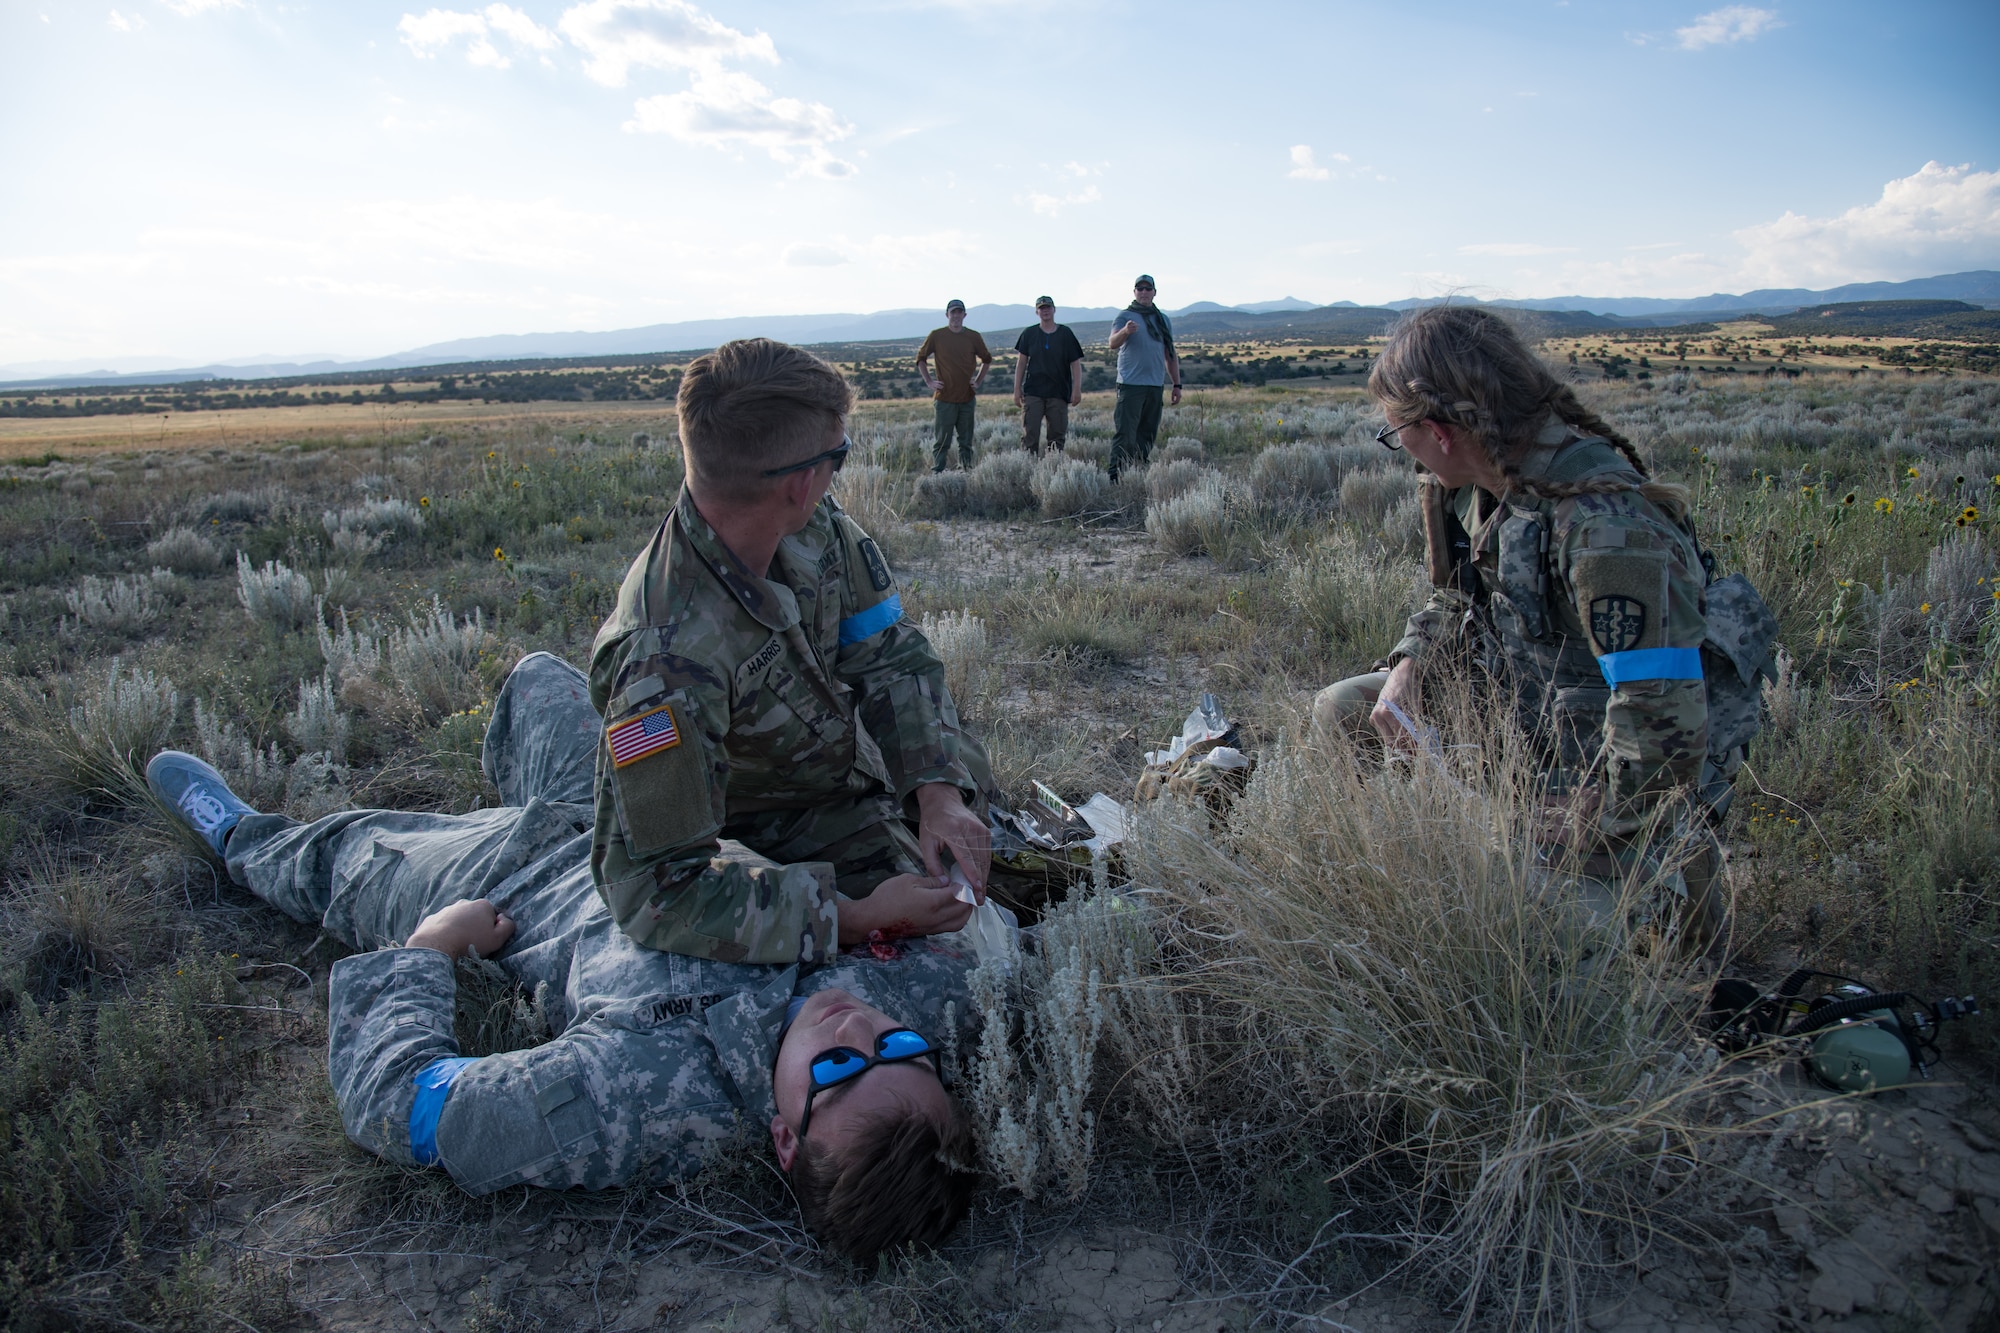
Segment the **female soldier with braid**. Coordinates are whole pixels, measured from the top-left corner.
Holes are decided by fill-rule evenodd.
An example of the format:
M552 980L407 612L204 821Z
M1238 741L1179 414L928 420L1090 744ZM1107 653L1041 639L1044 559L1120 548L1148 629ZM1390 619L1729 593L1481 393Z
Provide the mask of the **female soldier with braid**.
M1723 627L1747 667L1712 717L1702 649L1708 639L1715 663L1732 670L1739 656L1712 640L1705 564L1688 525L1685 488L1653 481L1632 445L1553 376L1501 318L1474 307L1436 306L1412 312L1397 325L1369 377L1369 391L1385 410L1384 446L1406 450L1428 473L1422 492L1432 594L1377 672L1329 685L1314 701L1314 728L1322 737L1365 734L1370 724L1389 745L1411 745L1425 674L1476 670L1516 705L1518 719L1550 764L1548 791L1587 831L1578 869L1603 907L1602 885L1628 872L1646 833L1671 827L1689 794L1717 813L1726 808L1730 778L1756 725L1756 683L1772 627L1759 599L1739 575L1714 586L1731 616L1749 615L1747 633ZM1684 938L1704 944L1722 924L1713 844L1685 870Z

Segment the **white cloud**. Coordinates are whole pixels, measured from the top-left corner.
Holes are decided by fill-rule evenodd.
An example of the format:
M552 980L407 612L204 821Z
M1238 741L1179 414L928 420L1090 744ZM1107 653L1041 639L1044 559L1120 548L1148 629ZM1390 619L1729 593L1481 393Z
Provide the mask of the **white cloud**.
M1458 246L1458 252L1464 254L1506 257L1528 257L1572 252L1575 247L1559 247L1528 243L1478 243Z
M167 8L184 17L191 17L213 10L241 7L243 0L162 0Z
M766 33L744 34L682 0L588 0L565 11L557 23L563 35L586 55L585 73L596 82L611 87L623 86L631 68L668 68L712 72L731 59L751 59L776 64L778 58L772 40Z
M527 13L501 3L489 4L482 13L488 24L520 48L546 52L557 48L561 43L555 31L539 26Z
M783 263L789 267L834 267L851 262L848 256L834 247L807 243L798 243L787 247L782 254Z
M1315 181L1325 181L1331 178L1331 169L1316 162L1315 151L1310 145L1301 144L1290 147L1290 159L1293 165L1287 176L1292 179ZM1350 162L1348 155L1336 152L1329 155L1333 160L1343 163Z
M146 25L143 15L135 14L129 18L113 8L108 14L107 23L115 32L132 32Z
M1033 190L1024 196L1017 196L1015 202L1020 203L1025 202L1035 213L1050 217L1059 217L1065 208L1101 202L1102 196L1097 186L1091 185L1081 191L1058 195Z
M1968 164L1951 167L1932 161L1912 175L1886 183L1879 199L1830 218L1808 218L1789 212L1777 220L1735 232L1746 249L1745 277L1764 284L1814 286L1865 280L1901 279L2000 265L2000 171L1973 172Z
M850 136L854 129L826 105L777 96L756 80L735 70L698 71L688 91L642 98L634 104L634 118L623 126L628 132L661 133L688 143L724 150L740 146L761 149L778 162L796 166L797 173L839 178L856 174L856 167L835 157L828 146Z
M1711 11L1696 18L1692 24L1675 30L1682 50L1697 50L1712 46L1732 44L1752 39L1765 32L1782 25L1775 11L1740 5L1733 5Z
M489 32L497 32L507 37L518 49L548 51L559 44L555 33L536 24L528 15L505 4L495 3L478 12L432 9L420 16L405 13L397 26L403 41L418 58L431 58L461 38L467 39L466 56L470 64L506 70L512 63L490 40Z

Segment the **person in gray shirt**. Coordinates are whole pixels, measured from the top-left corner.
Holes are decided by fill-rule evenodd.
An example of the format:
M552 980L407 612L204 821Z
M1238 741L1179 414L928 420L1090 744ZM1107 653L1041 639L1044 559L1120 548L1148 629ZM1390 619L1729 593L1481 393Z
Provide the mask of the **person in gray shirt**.
M1114 445L1108 468L1114 481L1127 461L1147 462L1158 431L1166 386L1171 386L1171 403L1178 406L1182 393L1181 372L1168 316L1154 306L1156 286L1152 276L1142 273L1135 281L1133 302L1114 318L1108 345L1118 352L1116 403L1114 411Z
M603 1189L690 1176L721 1152L747 1147L766 1134L812 1228L832 1247L860 1259L905 1242L934 1243L966 1212L975 1178L969 1117L943 1085L932 1041L955 1016L962 1050L971 1046L976 1013L965 979L977 960L954 937L918 938L838 956L821 967L733 964L642 948L617 927L590 879L593 771L600 727L583 675L563 660L538 652L519 662L496 699L481 763L505 804L464 815L348 810L306 824L249 809L202 760L165 750L147 766L148 785L225 861L231 878L271 905L362 951L334 963L328 986L329 1072L345 1129L356 1145L391 1162L439 1167L475 1196L515 1185ZM487 956L542 999L556 1036L533 1048L469 1058L454 1040L455 958Z

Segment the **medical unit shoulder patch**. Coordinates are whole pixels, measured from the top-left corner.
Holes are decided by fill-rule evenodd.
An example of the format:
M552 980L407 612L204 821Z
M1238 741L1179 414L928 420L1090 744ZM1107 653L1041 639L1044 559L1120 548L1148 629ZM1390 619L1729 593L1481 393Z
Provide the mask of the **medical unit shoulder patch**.
M607 729L607 738L614 767L621 768L648 756L681 744L681 735L676 725L670 705L662 706L612 725Z

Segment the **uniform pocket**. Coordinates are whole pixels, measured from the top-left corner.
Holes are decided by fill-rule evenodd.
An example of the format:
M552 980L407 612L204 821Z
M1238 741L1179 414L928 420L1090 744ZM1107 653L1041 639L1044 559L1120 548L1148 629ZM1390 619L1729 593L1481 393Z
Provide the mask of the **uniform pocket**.
M709 774L705 742L693 703L684 692L676 692L657 702L650 700L627 717L607 724L606 745L616 812L629 856L641 860L702 842L719 830L721 822Z
M512 1058L489 1058L467 1068L454 1083L439 1120L437 1137L441 1163L468 1193L483 1194L524 1182L561 1188L582 1181L588 1172L588 1159L604 1146L605 1126L575 1053L556 1044Z

